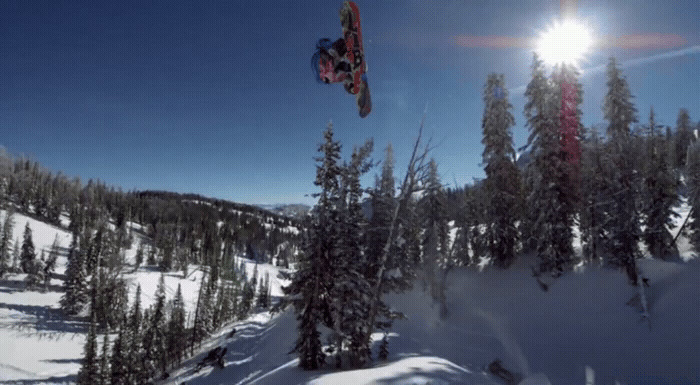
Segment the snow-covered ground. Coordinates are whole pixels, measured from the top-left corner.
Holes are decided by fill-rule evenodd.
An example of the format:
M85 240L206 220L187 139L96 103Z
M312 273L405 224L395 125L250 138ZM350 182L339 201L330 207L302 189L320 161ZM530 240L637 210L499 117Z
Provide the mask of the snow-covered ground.
M72 237L66 229L39 221L21 214L14 214L13 239L21 242L26 222L30 226L35 247L39 255L43 249L48 253L54 240L58 239L62 251L57 262L56 275L46 292L24 290L24 274L9 274L0 280L0 384L70 383L74 380L80 367L87 331L86 321L79 318L65 318L58 303L62 295L63 276L67 261L66 256ZM178 284L181 284L187 312L191 312L195 308L199 285L203 274L197 266L191 266L187 277L183 278L181 273L165 273L166 295L169 300L174 296ZM155 269L143 267L133 271L128 267L125 276L129 283L129 293L132 302L135 295L137 285L141 285L142 309L154 303L154 296L161 273ZM131 248L125 252L126 261L132 262L141 236L134 231L135 240ZM0 221L6 213L0 210Z
M529 261L522 257L510 270L487 269L481 273L472 269L455 270L449 277L447 293L448 318L440 319L438 306L420 289L389 297L391 306L406 313L409 319L396 322L389 339L390 353L388 362L374 364L365 369L338 371L327 369L307 372L299 369L293 355L288 355L296 340L296 320L291 310L271 317L260 313L256 318L230 325L202 346L200 353L185 363L181 369L172 372L167 384L313 384L503 384L500 379L487 373L485 367L495 359L501 360L504 367L526 379L521 384L585 384L592 378L595 384L662 384L700 384L700 260L681 263L646 259L639 262L643 275L648 278L650 286L646 289L651 317L649 322L642 320L639 308L626 304L637 295L637 289L629 285L623 272L604 268L584 268L556 279L545 293L531 275ZM193 367L215 346L227 346L225 369L208 367L194 374ZM234 325L238 331L230 340L225 336Z
M363 369L338 371L327 368L316 371L301 371L294 356L289 354L296 339L296 319L291 309L275 315L262 313L226 326L202 345L196 355L171 372L167 384L417 384L502 384L502 380L486 372L486 366L495 359L501 360L505 368L528 379L522 384L586 384L593 376L596 384L657 384L661 383L699 384L700 378L700 260L691 258L696 253L681 234L679 245L686 263L645 259L638 262L650 285L646 290L651 322L643 320L634 300L637 289L629 285L622 271L586 266L554 280L545 293L531 275L530 266L537 262L522 256L510 270L487 268L482 272L471 268L453 269L448 276L447 293L448 318L440 319L440 306L418 287L413 291L388 297L390 304L407 315L408 319L396 321L389 337L389 358L387 362L377 362ZM65 319L58 308L62 280L54 279L48 292L24 291L23 275L13 275L0 281L0 384L71 383L79 370L87 326L82 321ZM15 239L20 239L26 222L30 224L37 250L48 249L57 235L62 247L70 245L70 234L63 229L16 214L15 221ZM180 273L165 274L169 299L180 283L189 309L194 307L202 272L194 265L185 279ZM125 276L131 281L132 296L137 283L141 285L143 306L149 306L161 273L143 267ZM206 367L195 374L193 368L215 346L227 346L224 369ZM257 264L258 276L262 279L269 272L272 296L280 296L283 283L278 276L279 268L266 264ZM255 262L243 259L249 277L253 274ZM66 259L61 256L57 273L62 275ZM126 254L127 260L133 260L136 244ZM226 338L233 326L238 330L232 338ZM687 207L680 206L679 213L687 215Z

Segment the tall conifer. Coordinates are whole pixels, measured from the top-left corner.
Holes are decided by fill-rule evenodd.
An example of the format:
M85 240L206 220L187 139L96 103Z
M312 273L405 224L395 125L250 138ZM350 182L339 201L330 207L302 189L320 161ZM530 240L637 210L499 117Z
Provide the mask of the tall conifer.
M612 265L624 268L631 283L636 285L638 276L636 262L639 252L637 244L640 236L640 227L639 214L636 208L637 195L635 178L637 174L632 157L631 139L630 132L631 124L637 121L636 109L631 101L632 97L627 81L622 75L614 58L610 58L607 68L607 84L608 90L604 99L604 117L609 122L607 132L609 138L606 151L609 173L605 180L605 187L606 197L610 203L604 206L606 210L606 217L604 229L607 235L606 249L609 261Z
M482 122L484 151L483 152L483 162L486 175L485 186L490 198L487 211L486 236L489 243L489 250L495 264L500 267L507 267L514 261L518 237L518 232L516 225L519 200L521 178L519 171L515 165L515 152L513 146L511 128L515 123L514 118L510 111L512 107L508 100L508 94L505 84L503 75L490 74L484 88L483 100L485 104Z

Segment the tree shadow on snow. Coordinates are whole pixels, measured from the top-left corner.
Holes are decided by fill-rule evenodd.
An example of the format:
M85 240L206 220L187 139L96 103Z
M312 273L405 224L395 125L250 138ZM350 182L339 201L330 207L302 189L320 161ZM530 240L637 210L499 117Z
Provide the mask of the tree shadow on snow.
M12 294L12 293L24 291L39 291L40 293L51 292L58 292L63 291L62 286L53 284L49 284L43 292L39 289L44 289L43 284L38 285L36 288L30 290L26 288L26 283L22 280L18 280L0 279L0 293ZM51 277L55 279L59 278L57 274L55 274Z
M71 374L73 375L68 375L60 377L52 377L44 379L22 379L12 380L7 383L15 385L33 385L39 383L62 384L69 384L77 382L77 374Z
M83 360L82 358L77 358L75 359L52 359L42 360L42 362L54 363L61 364L66 364L73 363L82 364Z
M85 318L67 318L60 309L50 308L43 306L21 305L14 304L0 303L0 309L6 309L23 313L26 317L21 316L11 324L6 324L1 326L26 332L30 335L37 335L41 338L45 338L53 339L59 337L54 333L86 333L88 325Z

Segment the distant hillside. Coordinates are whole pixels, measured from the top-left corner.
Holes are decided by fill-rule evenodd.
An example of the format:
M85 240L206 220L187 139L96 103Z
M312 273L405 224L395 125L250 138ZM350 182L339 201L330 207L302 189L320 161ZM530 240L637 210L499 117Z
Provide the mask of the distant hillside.
M302 218L306 216L311 209L310 205L300 204L261 204L256 206L273 213L287 217L296 218Z

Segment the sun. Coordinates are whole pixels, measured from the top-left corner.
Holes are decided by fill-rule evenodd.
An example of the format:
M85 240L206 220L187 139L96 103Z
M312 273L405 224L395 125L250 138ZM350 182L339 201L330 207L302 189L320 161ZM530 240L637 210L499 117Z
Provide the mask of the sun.
M589 29L583 24L575 20L567 19L556 23L546 31L540 34L537 46L537 52L545 62L552 65L562 63L571 64L577 66L586 53L588 52L593 44L593 38Z

